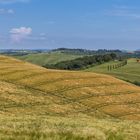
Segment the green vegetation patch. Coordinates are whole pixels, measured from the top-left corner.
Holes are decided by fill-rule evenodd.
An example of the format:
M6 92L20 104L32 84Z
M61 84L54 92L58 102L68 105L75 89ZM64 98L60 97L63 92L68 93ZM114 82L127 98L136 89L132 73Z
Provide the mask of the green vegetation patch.
M121 62L117 61L114 61L103 64L93 67L86 69L85 71L100 73L108 74L116 77L120 79L122 79L126 81L131 82L137 85L140 85L140 63L136 61L138 60L134 58L130 59L128 59L128 64L122 67L109 71L108 70L108 66L111 65L115 65Z
M107 62L114 60L118 57L117 56L115 53L109 53L111 54L99 55L86 56L79 58L77 58L73 60L69 60L56 63L58 64L53 64L50 65L48 64L43 67L57 69L72 70L78 70L93 66L101 64Z
M16 58L29 62L42 66L49 64L55 64L62 61L71 60L81 57L82 55L71 54L63 53L58 51L56 52L44 53L30 54L22 56L16 56Z

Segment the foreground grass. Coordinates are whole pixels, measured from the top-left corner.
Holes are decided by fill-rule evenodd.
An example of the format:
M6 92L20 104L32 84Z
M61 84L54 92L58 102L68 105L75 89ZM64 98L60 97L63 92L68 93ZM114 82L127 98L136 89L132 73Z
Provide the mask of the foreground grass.
M140 122L134 121L128 121L109 119L97 119L82 115L75 116L70 116L66 118L65 117L43 116L21 116L23 117L15 116L4 116L0 115L1 119L0 120L1 127L0 128L0 139L9 140L15 139L18 140L71 140L139 140L140 138Z
M107 65L112 65L120 62L111 62L103 64L98 66L92 67L84 71L87 71L101 73L112 75L120 79L121 79L132 82L132 83L136 82L140 83L140 63L137 62L135 58L131 59L128 60L128 65L125 66L111 71L108 71L107 67L109 66Z

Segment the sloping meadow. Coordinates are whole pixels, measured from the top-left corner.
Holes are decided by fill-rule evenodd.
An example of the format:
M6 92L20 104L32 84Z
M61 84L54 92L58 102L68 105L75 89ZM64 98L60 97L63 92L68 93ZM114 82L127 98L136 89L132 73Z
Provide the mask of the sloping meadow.
M79 139L93 139L97 140L112 139L132 139L130 140L140 139L139 131L140 133L140 88L129 83L117 79L110 76L86 72L50 70L8 57L0 56L0 126L1 124L0 133L0 138L5 139L68 139L72 140Z

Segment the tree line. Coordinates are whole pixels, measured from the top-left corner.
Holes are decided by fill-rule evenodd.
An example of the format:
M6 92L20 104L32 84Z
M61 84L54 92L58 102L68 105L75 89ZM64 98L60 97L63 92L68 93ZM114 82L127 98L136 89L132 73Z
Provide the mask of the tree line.
M117 69L126 65L127 65L128 62L126 61L128 60L124 60L120 63L112 65L108 65L107 67L108 71L110 71L116 69Z
M78 70L88 68L88 67L100 64L111 61L117 59L117 55L114 53L109 53L111 54L100 55L86 56L78 58L73 60L63 61L56 64L46 65L43 67L54 69L70 70Z

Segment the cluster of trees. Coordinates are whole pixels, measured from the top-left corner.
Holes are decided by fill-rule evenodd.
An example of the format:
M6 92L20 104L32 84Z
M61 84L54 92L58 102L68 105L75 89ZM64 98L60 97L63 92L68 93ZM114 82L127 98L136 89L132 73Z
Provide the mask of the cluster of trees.
M48 65L46 65L43 67L56 69L71 70L77 70L86 68L90 66L93 66L98 64L102 64L102 63L111 61L116 59L117 57L118 56L114 53L110 53L110 54L101 55L87 56L86 56L79 58L73 60L60 62L56 64Z
M132 83L136 85L139 86L140 86L140 82L136 81L135 81Z
M110 71L116 69L117 69L126 65L127 65L128 61L127 63L127 60L125 60L120 63L113 65L108 65L108 71Z

